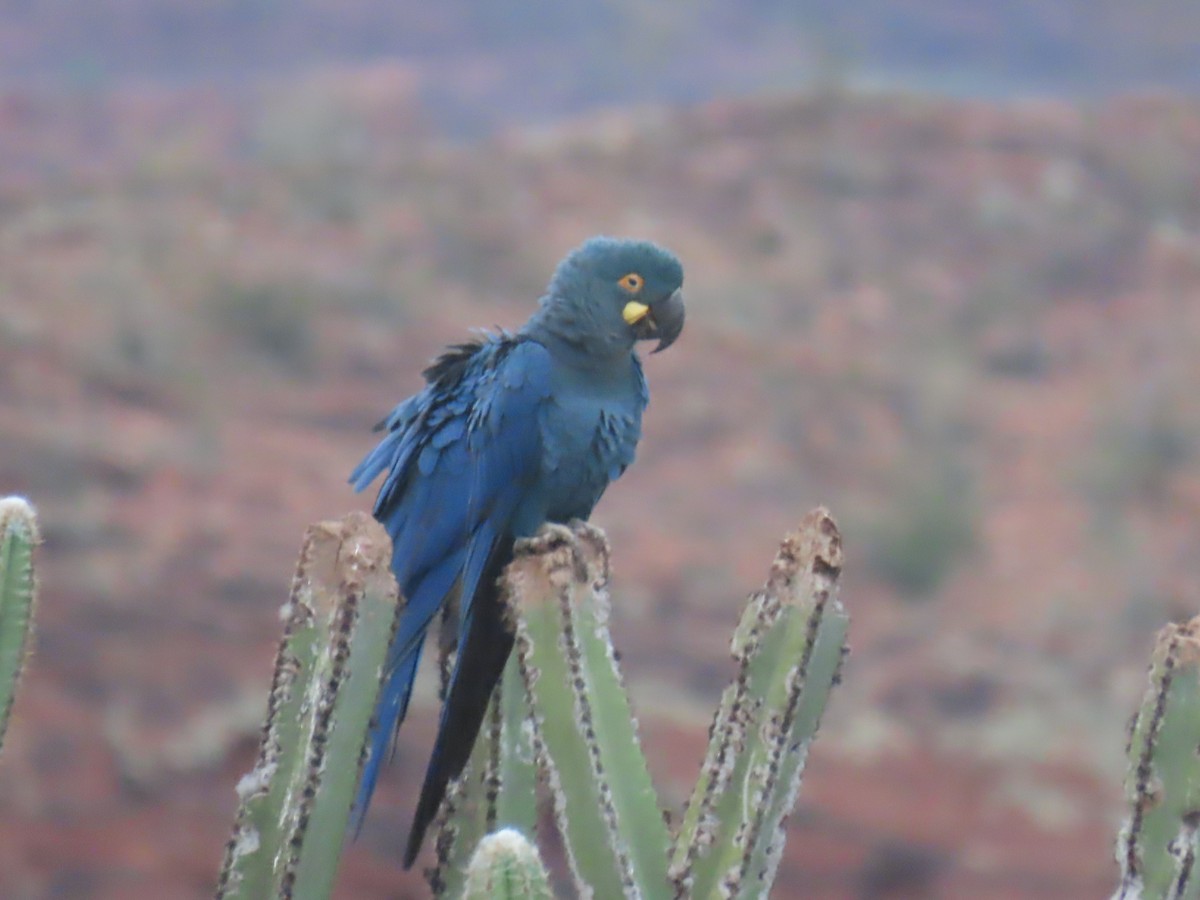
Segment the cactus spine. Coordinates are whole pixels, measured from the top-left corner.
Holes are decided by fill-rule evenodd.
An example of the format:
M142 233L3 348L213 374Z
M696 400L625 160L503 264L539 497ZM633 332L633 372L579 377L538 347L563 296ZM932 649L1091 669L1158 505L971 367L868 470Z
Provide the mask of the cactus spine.
M289 601L282 611L287 625L279 650L257 764L238 786L240 805L218 886L217 897L254 898L326 897L331 890L384 663L398 615L397 589L390 571L390 542L380 526L360 512L339 520L312 525L306 535Z
M35 511L27 501L19 497L9 497L0 500L0 751L3 747L4 737L23 668L29 654L37 589L33 560L34 548L39 540Z
M1118 900L1148 900L1155 897L1176 900L1200 897L1200 871L1196 871L1200 841L1200 727L1200 616L1184 624L1171 624L1160 632L1152 659L1149 690L1133 722L1128 751L1130 767L1125 786L1131 812L1119 835L1117 855L1123 878L1114 896Z

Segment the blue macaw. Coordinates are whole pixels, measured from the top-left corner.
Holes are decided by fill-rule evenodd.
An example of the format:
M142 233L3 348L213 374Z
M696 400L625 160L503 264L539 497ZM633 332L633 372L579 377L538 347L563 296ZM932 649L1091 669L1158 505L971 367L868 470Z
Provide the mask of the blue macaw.
M589 240L561 261L536 312L518 332L495 334L450 348L424 372L427 387L398 406L377 428L388 432L352 473L350 481L358 491L385 474L373 511L394 541L392 568L406 602L386 665L351 824L361 826L384 757L406 712L423 644L431 622L448 604L457 604L457 655L403 861L410 868L450 781L462 772L513 644L503 616L496 580L512 557L515 540L534 535L544 523L586 519L606 488L633 460L648 392L634 342L657 338L656 353L674 342L683 328L682 267L675 256L650 242L601 238Z

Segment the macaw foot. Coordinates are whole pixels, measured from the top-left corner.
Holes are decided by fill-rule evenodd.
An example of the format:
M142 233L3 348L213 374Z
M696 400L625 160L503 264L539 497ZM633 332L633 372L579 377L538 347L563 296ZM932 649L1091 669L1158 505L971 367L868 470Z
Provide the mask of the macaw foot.
M579 519L572 519L569 524L569 529L579 540L587 542L598 549L603 548L607 553L607 538L601 529L587 521Z
M597 589L602 589L609 581L609 545L604 532L588 522L576 519L565 525L554 523L545 523L533 537L516 540L514 547L514 557L545 556L561 554L562 564L568 564L574 572L574 577L580 581L588 581Z
M514 545L514 554L518 556L526 556L547 553L565 547L573 547L576 542L576 536L569 526L555 523L547 523L542 525L536 534L531 537L518 539Z
M603 588L608 583L610 572L610 551L607 537L602 530L586 521L575 519L570 522L570 527L576 539L588 549L585 555L589 557L589 568L593 573L593 586L597 589Z
M574 532L567 526L556 523L545 523L534 536L517 540L514 544L514 563L523 559L540 558L538 564L549 575L564 579L562 586L572 580L587 581L588 573L579 542Z

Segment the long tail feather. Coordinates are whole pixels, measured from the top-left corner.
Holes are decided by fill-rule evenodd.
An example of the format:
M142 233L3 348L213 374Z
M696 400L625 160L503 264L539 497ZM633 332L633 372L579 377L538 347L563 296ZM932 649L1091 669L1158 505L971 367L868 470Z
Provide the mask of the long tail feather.
M513 639L504 621L497 580L505 565L512 559L512 541L506 541L493 547L482 570L470 611L464 619L465 636L461 641L437 736L410 831L403 860L404 869L411 867L419 851L428 827L436 815L450 781L460 775L469 757L483 721L495 686L499 681L513 644Z
M378 703L370 737L370 748L360 779L358 789L350 816L351 834L357 836L361 829L377 780L382 765L400 723L405 716L421 654L423 641L419 641L391 674Z
M455 590L464 553L458 552L445 559L422 579L409 600L399 626L376 707L371 731L369 753L364 765L350 819L351 833L357 835L360 830L382 766L399 727L406 715L426 635L431 621L447 596Z

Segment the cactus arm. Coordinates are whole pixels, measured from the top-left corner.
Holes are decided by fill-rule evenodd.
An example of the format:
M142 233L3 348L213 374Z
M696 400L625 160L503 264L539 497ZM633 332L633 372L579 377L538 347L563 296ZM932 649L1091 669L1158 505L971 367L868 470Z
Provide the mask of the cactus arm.
M839 675L848 621L835 593L842 560L840 536L828 512L818 508L804 519L798 532L785 539L764 589L752 597L732 644L739 671L718 709L706 762L674 846L671 873L677 896L760 896L773 879L783 847L782 824L795 802L806 755L829 693Z
M610 803L606 803L607 782L597 783L588 744L576 724L575 698L572 687L571 658L562 633L563 608L570 604L570 581L577 562L571 537L551 534L522 546L507 575L516 621L516 651L531 704L535 726L534 740L540 764L549 784L570 867L582 897L624 897L626 880L631 877L627 857L623 858Z
M693 881L692 867L699 856L706 854L717 836L717 823L714 817L716 802L723 794L733 774L738 755L745 742L750 666L762 638L766 620L763 607L766 601L765 592L751 596L731 642L732 655L738 664L737 675L723 693L715 715L705 759L680 823L672 849L669 873L677 897L689 896Z
M571 609L577 616L576 632L582 652L583 672L589 679L596 745L604 770L612 773L614 783L613 798L617 819L630 853L636 879L645 896L664 896L667 892L666 868L670 834L641 749L637 725L609 631L610 598L607 589L609 574L609 548L602 532L583 523L573 524L590 583L573 580Z
M517 655L533 712L535 746L549 783L570 866L583 897L660 897L666 895L666 829L638 745L636 729L608 641L603 590L607 567L605 547L592 529L578 525L575 532L552 525L518 547L517 557L507 571L505 594L514 623Z
M1131 814L1119 833L1117 856L1122 869L1122 880L1114 896L1120 900L1200 897L1200 872L1197 865L1200 848L1200 761L1195 748L1200 747L1200 616L1187 623L1169 625L1160 633L1153 656L1149 689L1133 723L1128 751L1130 767L1125 786Z
M29 503L19 496L0 499L0 749L3 748L4 736L25 662L29 655L37 590L33 559L34 549L39 539L35 510Z
M284 608L285 632L280 645L257 765L239 784L240 805L218 885L218 898L327 897L332 887L383 666L400 607L390 568L391 543L379 525L359 512L337 521L309 527L288 603Z
M517 829L526 836L534 835L537 821L537 775L533 739L533 725L517 656L513 654L506 665L499 691L501 722L496 809L496 820L499 825Z
M848 619L843 611L827 609L832 584L825 588L814 586L813 595L818 608L806 617L792 614L785 657L803 640L799 663L790 669L785 680L784 715L780 720L767 722L772 731L764 735L764 743L770 747L769 768L778 771L770 786L764 786L767 802L760 807L747 868L743 867L741 875L746 884L743 896L762 896L774 881L785 842L785 822L796 802L809 749L816 735L822 714L834 685L838 683L845 654ZM805 626L802 637L797 626L802 620Z

